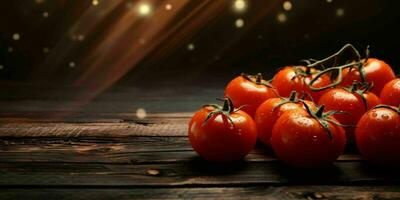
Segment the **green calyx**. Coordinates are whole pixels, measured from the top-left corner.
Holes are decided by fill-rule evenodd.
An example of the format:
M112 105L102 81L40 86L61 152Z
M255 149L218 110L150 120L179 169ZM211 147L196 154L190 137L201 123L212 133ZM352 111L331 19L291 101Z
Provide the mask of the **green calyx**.
M333 138L332 132L329 126L329 123L340 126L348 126L339 123L330 117L336 114L347 114L346 112L338 111L332 111L324 112L324 105L318 107L316 111L313 111L307 104L303 102L304 106L305 107L308 114L319 122L320 125L325 129L330 140L334 139Z
M364 95L367 92L373 87L373 85L372 83L362 82L354 81L352 85L348 87L346 87L342 88L349 92L355 94L357 94L362 100L365 110L368 110L368 103Z
M215 109L209 113L208 114L205 119L202 125L204 126L208 121L210 119L215 115L222 115L226 117L233 127L235 127L234 124L233 120L231 119L230 114L238 111L245 106L238 107L240 108L235 109L232 100L228 97L223 98L225 99L218 99L216 100L221 100L223 101L223 105L212 104L204 105L203 108L208 107L212 107Z
M268 81L264 80L262 74L260 73L255 74L257 75L251 75L244 73L242 73L241 76L247 80L254 83L258 85L262 85L266 86L270 88L276 88L272 85L271 85L270 81Z
M291 95L287 98L281 97L282 100L272 109L272 113L273 112L278 108L283 105L287 103L296 103L301 102L304 100L301 98L299 98L299 94L295 91L293 91L289 94Z

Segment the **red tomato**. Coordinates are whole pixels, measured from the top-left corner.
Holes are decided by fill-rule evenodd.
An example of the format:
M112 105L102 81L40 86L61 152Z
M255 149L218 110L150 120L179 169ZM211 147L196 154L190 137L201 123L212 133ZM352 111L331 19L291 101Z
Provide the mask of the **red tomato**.
M296 91L303 94L306 93L310 95L316 102L325 91L313 91L307 86L310 82L315 76L317 70L309 68L302 66L289 66L291 67L286 67L280 70L274 77L271 83L277 88L279 94L284 97L288 97L292 91ZM313 83L312 87L319 88L330 84L330 79L328 75L323 75ZM310 71L305 70L309 69Z
M314 167L328 164L334 162L344 151L346 140L345 132L343 128L335 124L337 122L333 117L326 113L322 113L323 109L323 105L317 112L309 112L303 109L292 110L284 113L276 122L273 128L273 132L271 140L272 147L278 158L293 166L302 167Z
M358 91L363 93L358 93L357 90L351 91L351 89L339 88L334 88L327 91L320 99L318 104L325 105L327 110L333 110L342 111L346 114L336 114L334 117L342 124L352 126L345 127L347 138L351 143L354 138L354 134L355 126L363 114L368 110L379 104L380 104L380 100L374 93L366 91ZM364 103L362 96L365 98L366 106Z
M200 156L209 161L222 162L228 162L243 159L253 148L257 140L257 133L255 124L253 120L249 115L242 111L234 110L231 99L225 98L224 107L216 106L206 106L195 113L190 122L188 132L189 140L193 148Z
M240 107L243 106L242 110L248 114L253 117L258 106L266 100L270 98L276 97L278 96L276 91L267 81L263 80L260 73L255 76L247 75L243 74L237 77L230 82L227 86L225 90L225 97L230 97L236 107Z
M272 133L272 129L277 119L285 112L291 110L304 108L304 104L296 97L296 93L295 92L291 94L290 98L273 98L269 99L262 104L260 106L257 110L255 116L255 122L256 122L258 138L259 138L261 142L267 145L270 145L270 142ZM310 101L304 101L311 107L315 107L314 103Z
M388 64L381 60L374 58L369 58L366 63L362 68L365 74L365 78L366 78L365 82L372 82L374 86L371 91L377 95L379 95L382 89L386 83L394 79L395 75L392 69ZM359 71L355 68L351 69L347 68L343 70L343 80L341 84L339 85L343 86L347 86L352 85L353 81L358 81L362 82Z
M379 164L400 164L400 109L384 105L381 105L374 108L362 116L362 117L358 123L355 133L356 140L356 144L363 158Z
M385 104L395 106L399 106L400 104L400 78L397 78L387 83L382 90L380 96L382 103Z

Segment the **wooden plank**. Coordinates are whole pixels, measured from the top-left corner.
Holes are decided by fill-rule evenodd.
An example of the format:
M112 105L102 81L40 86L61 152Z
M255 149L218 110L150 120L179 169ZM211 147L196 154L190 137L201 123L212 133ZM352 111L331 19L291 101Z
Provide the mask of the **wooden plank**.
M84 136L103 137L116 137L139 136L182 136L187 135L187 119L183 119L179 122L172 122L174 123L167 122L163 123L143 121L144 122L136 121L129 122L101 123L27 123L23 122L19 123L4 123L0 125L0 137L80 137Z
M282 200L305 199L311 200L316 199L358 200L365 199L400 199L400 186L303 186L281 187L256 186L254 187L224 187L202 188L107 188L95 189L89 188L51 189L46 188L36 189L31 189L27 188L23 189L0 189L0 195L2 199L74 199L78 200L97 199L176 199L261 199Z
M85 187L93 186L156 187L164 187L189 186L193 187L202 186L236 186L263 185L267 184L272 185L294 185L313 184L324 185L331 184L359 185L370 184L377 185L400 184L400 171L396 168L379 168L368 165L363 162L337 162L330 166L324 168L308 169L299 169L291 168L278 161L249 163L243 162L232 163L228 165L221 165L205 162L200 159L194 159L189 162L165 164L96 164L87 163L83 164L71 163L0 163L0 186L6 186L21 187L25 186L60 187L80 186Z
M160 163L187 162L198 156L192 149L186 137L138 137L116 138L95 138L91 137L85 138L80 138L4 138L0 142L0 162L73 162L80 163L84 162L95 163ZM262 145L257 145L255 149L246 157L246 162L263 162L276 160L272 150ZM359 155L352 153L340 156L339 161L354 161L361 160Z

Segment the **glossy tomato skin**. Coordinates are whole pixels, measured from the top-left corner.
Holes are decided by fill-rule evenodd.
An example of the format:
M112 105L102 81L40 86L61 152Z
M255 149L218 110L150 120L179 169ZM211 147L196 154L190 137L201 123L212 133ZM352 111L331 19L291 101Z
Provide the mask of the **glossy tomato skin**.
M299 76L293 79L296 75L296 70L294 66L288 66L290 67L285 67L279 71L274 77L271 83L276 87L279 94L283 97L288 97L293 90L301 94L306 93L311 95L314 101L318 101L320 97L325 91L313 91L307 86L315 75L303 76ZM318 88L329 85L330 83L330 79L328 75L324 75L318 79L313 83L313 87ZM317 71L313 68L310 73L314 73ZM302 66L298 66L305 71L306 68Z
M363 94L366 100L367 104L367 110L365 108L363 101L360 95L351 92L345 89L341 88L333 88L326 92L320 99L318 103L320 105L324 105L327 111L328 110L344 111L348 114L337 114L333 116L342 124L347 125L353 125L351 126L345 127L347 138L349 142L354 142L354 136L355 126L362 115L369 109L370 109L381 103L379 98L375 94L371 92L367 92Z
M311 117L306 111L302 109L286 111L277 121L274 126L271 141L272 147L278 158L282 160L290 165L298 167L316 167L329 164L333 162L343 153L346 143L346 138L344 129L342 127L329 123L329 128L332 134L332 139L330 139L327 132L323 127L316 119Z
M400 78L397 78L387 83L382 90L380 96L380 98L383 104L385 104L395 106L399 106L400 104Z
M240 109L253 117L258 106L265 101L270 98L277 97L277 93L274 88L269 87L264 85L258 84L248 80L242 76L238 76L230 82L227 86L225 90L225 96L231 98L235 107L245 106Z
M228 162L243 159L253 148L257 140L257 133L255 124L252 118L244 112L240 111L229 114L234 124L234 128L228 120L226 116L221 114L217 114L212 117L203 125L203 123L209 112L213 111L213 107L207 107L201 109L195 113L190 122L188 132L189 140L193 148L200 156L209 161L220 162Z
M300 102L288 102L281 104L284 99L280 98L271 98L266 101L262 104L260 106L257 110L255 116L255 121L257 128L257 134L259 139L262 143L266 145L270 145L270 142L272 134L272 130L275 123L278 118L285 112L291 110L300 109L304 109L304 104ZM309 101L305 101L311 108L315 108L314 102Z
M400 119L399 115L396 111L386 108L374 108L362 116L362 117L358 123L355 134L356 140L356 144L363 158L378 164L400 164Z
M369 58L367 61L366 65L362 68L364 71L366 78L366 82L372 82L374 86L373 87L371 91L377 95L379 95L382 89L386 83L394 79L395 75L392 69L388 64L381 60L374 58ZM347 68L343 70L343 80L341 84L339 85L344 86L351 86L354 81L355 80L361 82L360 74L358 70L354 68L350 70Z

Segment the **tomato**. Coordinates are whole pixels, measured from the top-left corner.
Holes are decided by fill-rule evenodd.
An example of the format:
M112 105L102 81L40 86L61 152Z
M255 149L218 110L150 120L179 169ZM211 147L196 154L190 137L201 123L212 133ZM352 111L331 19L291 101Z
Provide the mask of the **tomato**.
M374 93L358 89L356 83L350 88L334 88L327 91L319 100L318 104L325 105L327 110L336 110L346 112L343 114L337 114L334 116L341 124L348 125L345 129L349 142L352 142L354 139L354 134L355 126L363 114L368 110L379 104L380 104L380 100ZM365 104L363 99L363 98L365 99Z
M242 111L234 109L232 102L229 98L225 98L224 105L223 107L214 105L205 106L194 114L189 124L188 134L190 142L193 148L200 156L209 161L222 162L228 162L243 159L253 148L257 140L257 134L255 122L253 120L249 115Z
M272 129L277 119L285 112L291 110L304 108L303 104L296 96L296 92L292 92L289 98L273 98L269 99L262 104L260 106L257 110L254 118L256 123L258 137L262 143L267 144L265 145L270 145L270 141L272 133ZM311 107L315 107L314 103L310 101L303 101Z
M394 79L395 75L392 69L388 64L381 60L374 58L369 58L366 63L362 68L365 74L365 82L372 82L374 86L371 91L377 95L379 95L382 89L386 83ZM357 68L345 68L343 71L343 80L340 85L343 86L347 86L351 85L354 81L362 81L360 77L360 74Z
M383 104L392 105L392 106L396 106L400 105L400 78L397 78L387 83L382 90L380 96L380 98Z
M270 98L276 97L279 95L274 88L267 81L263 80L260 73L255 76L243 74L237 77L230 82L227 86L225 90L225 97L230 97L236 107L240 107L243 106L242 110L248 114L253 117L258 106L266 100Z
M276 122L273 128L271 142L274 151L278 158L291 165L298 167L315 167L328 164L333 162L343 153L346 143L346 138L344 129L341 126L337 125L337 121L331 116L333 112L331 113L323 113L323 105L315 112L309 108L306 110L302 109L298 109L285 112Z
M325 91L313 91L307 86L310 82L315 76L317 70L309 68L302 66L288 66L290 67L285 67L279 71L274 77L272 81L272 85L276 87L279 94L284 97L288 97L292 91L297 91L298 93L307 94L311 95L314 101L317 101L324 92ZM314 82L312 86L316 88L319 88L330 84L330 77L327 75L323 75Z
M379 105L363 115L358 124L355 132L356 144L363 158L379 164L400 164L400 108L393 107L386 105Z

